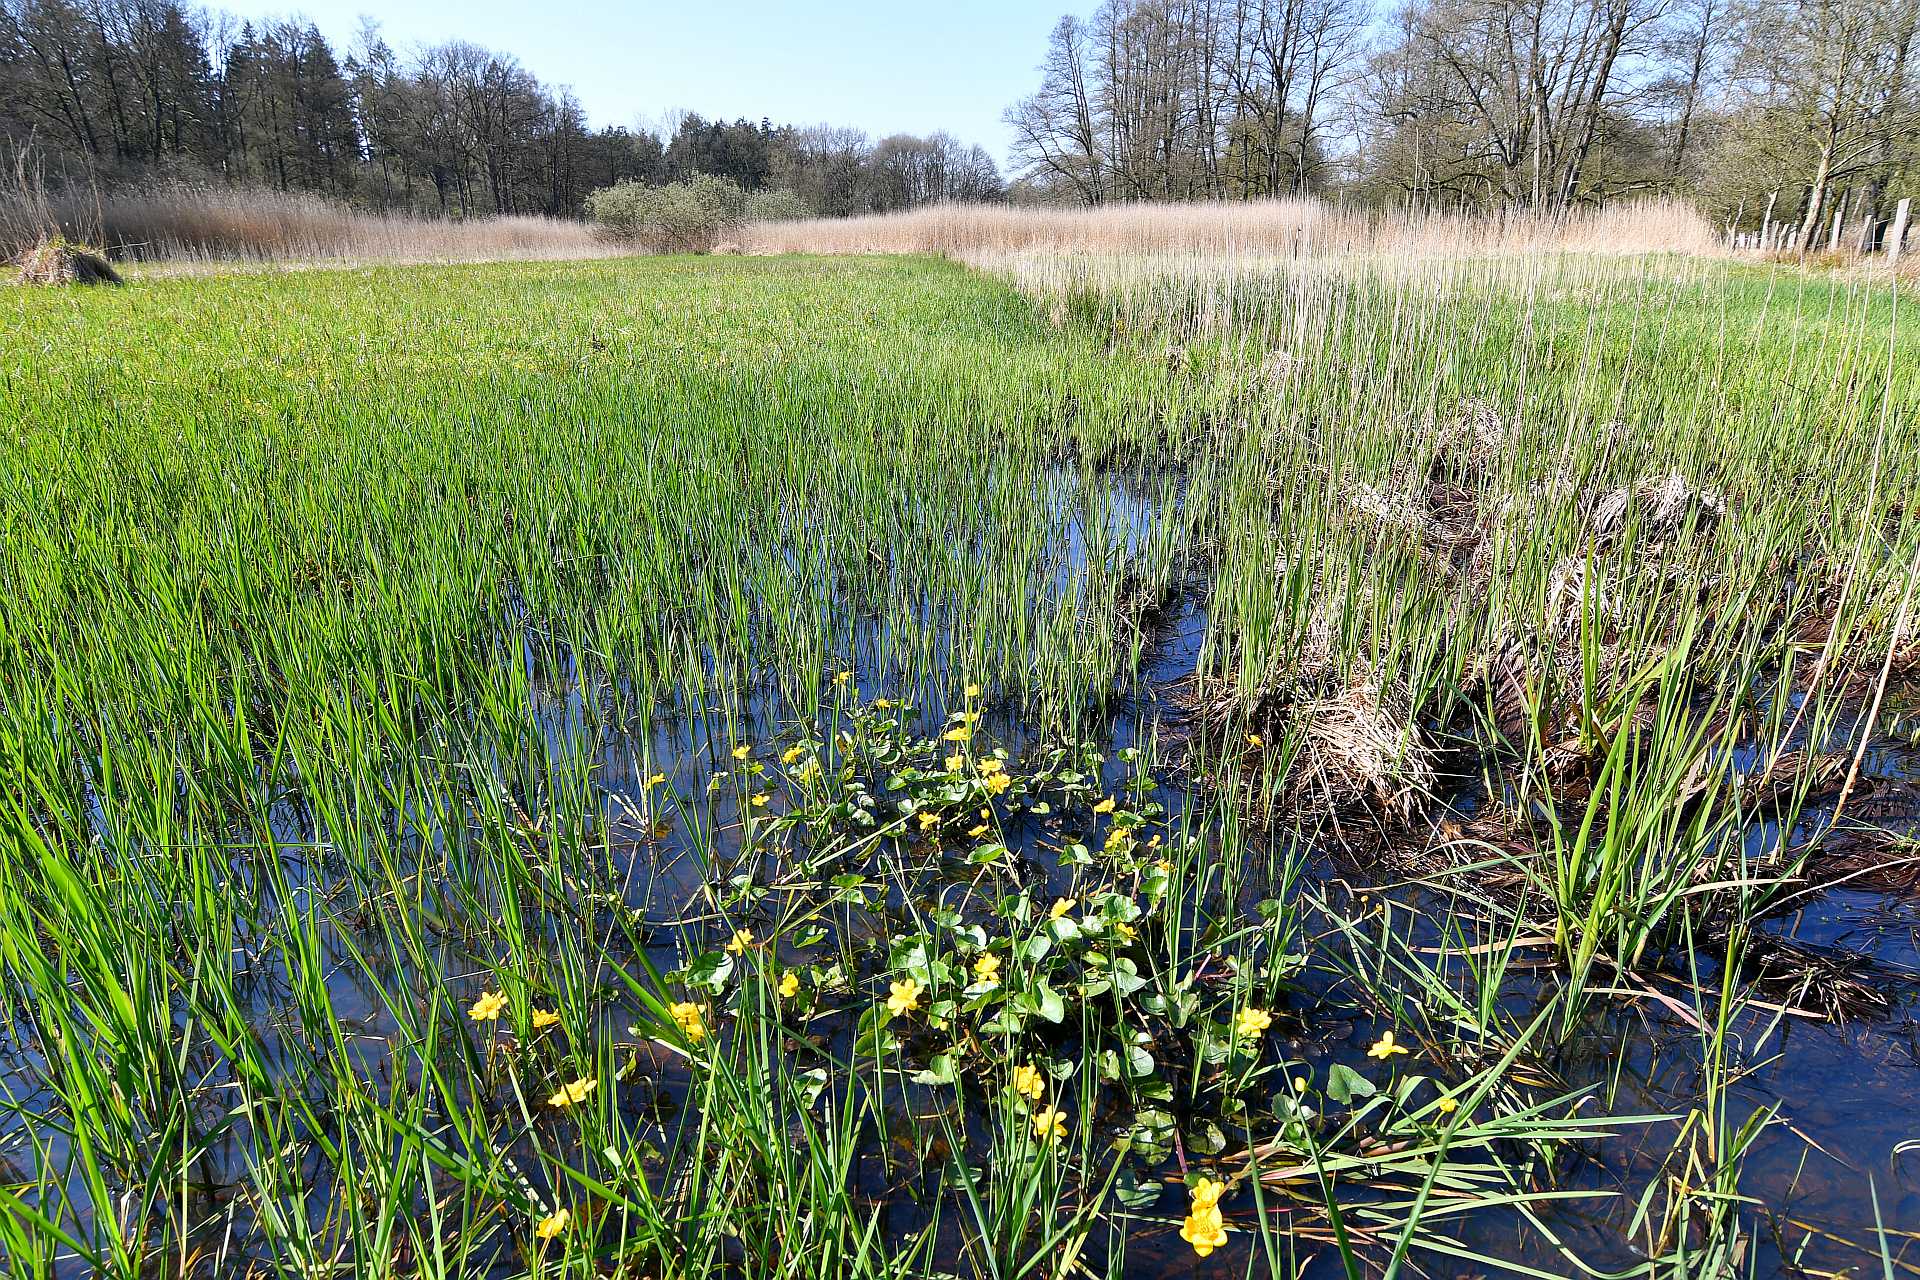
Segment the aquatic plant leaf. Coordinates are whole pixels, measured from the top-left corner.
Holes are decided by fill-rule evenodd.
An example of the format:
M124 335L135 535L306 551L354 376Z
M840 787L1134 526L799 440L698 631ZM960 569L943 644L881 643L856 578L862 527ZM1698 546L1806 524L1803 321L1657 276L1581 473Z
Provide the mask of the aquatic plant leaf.
M1347 1065L1336 1063L1329 1070L1326 1094L1340 1104L1349 1104L1356 1098L1372 1097L1376 1092L1376 1087L1371 1081Z

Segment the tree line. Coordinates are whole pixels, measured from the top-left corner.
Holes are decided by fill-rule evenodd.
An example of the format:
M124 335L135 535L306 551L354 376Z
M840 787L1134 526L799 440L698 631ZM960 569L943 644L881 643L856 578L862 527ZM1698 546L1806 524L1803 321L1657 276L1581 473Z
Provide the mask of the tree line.
M313 192L373 208L462 216L534 213L578 217L592 191L625 181L661 185L703 174L726 178L746 191L790 189L815 212L832 215L880 212L940 199L992 200L1004 193L998 168L985 151L941 133L871 139L858 129L788 126L678 114L661 130L591 125L570 91L545 85L511 56L455 40L403 57L367 22L347 49L336 49L312 24L283 20L251 22L165 0L0 0L0 145L17 157L27 155L47 183L117 186L167 179Z
M676 116L659 129L591 125L570 91L543 84L510 55L455 41L401 56L370 22L338 50L311 23L240 20L171 0L0 0L0 149L30 155L51 181L111 185L169 178L322 193L368 207L462 216L519 213L579 216L592 192L625 182L657 187L702 175L724 178L745 192L789 191L811 212L840 217L948 200L1108 201L1222 199L1332 193L1352 201L1422 207L1563 209L1649 192L1691 195L1730 225L1785 224L1802 248L1826 243L1836 227L1870 242L1920 165L1920 0L1390 0L1232 0L1103 0L1089 15L1062 17L1042 51L1035 91L1008 108L1013 181L1004 185L993 157L944 133L874 139L857 129Z
M1835 219L1865 239L1885 220L1890 195L1911 192L1920 151L1920 0L1407 0L1391 10L1366 0L1106 0L1088 17L1064 16L1050 34L1034 92L1007 110L1019 187L1082 203L1144 199L1232 199L1336 191L1352 199L1412 206L1564 208L1648 192L1693 195L1728 222L1752 227L1766 216L1788 219L1803 248L1821 243Z

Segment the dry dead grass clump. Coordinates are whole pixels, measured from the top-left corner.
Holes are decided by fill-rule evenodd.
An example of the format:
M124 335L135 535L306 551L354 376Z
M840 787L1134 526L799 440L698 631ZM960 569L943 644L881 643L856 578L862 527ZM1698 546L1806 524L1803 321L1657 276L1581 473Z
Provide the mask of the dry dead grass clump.
M1670 470L1609 491L1586 503L1573 485L1555 486L1537 500L1584 506L1587 552L1565 557L1552 566L1546 582L1544 615L1533 624L1504 626L1471 666L1469 695L1489 707L1496 732L1512 747L1538 746L1548 778L1560 783L1582 776L1593 764L1600 741L1590 736L1579 715L1584 663L1592 656L1601 693L1608 693L1628 672L1618 633L1627 622L1621 614L1621 544L1630 525L1635 531L1636 559L1679 582L1685 578L1678 560L1688 545L1710 537L1728 510L1722 494ZM1627 706L1622 715L1636 720L1645 709ZM1515 518L1509 506L1497 518Z
M1617 488L1601 498L1594 506L1591 518L1595 532L1602 537L1616 536L1625 530L1630 510L1638 509L1640 539L1663 544L1690 529L1695 535L1708 535L1726 514L1726 500L1715 489L1695 485L1676 470L1662 476L1648 476L1634 485Z
M1404 680L1387 673L1358 669L1343 671L1335 664L1330 620L1317 617L1301 654L1289 670L1249 693L1227 683L1201 693L1198 710L1209 734L1224 740L1239 727L1249 733L1249 749L1270 759L1280 743L1290 743L1288 759L1273 761L1285 768L1277 798L1291 821L1304 824L1328 822L1338 829L1343 821L1362 816L1410 827L1438 790L1440 755L1421 726Z
M1415 722L1411 701L1403 685L1371 675L1354 676L1330 693L1302 698L1295 712L1304 728L1302 753L1291 779L1296 808L1337 814L1365 801L1403 825L1409 825L1435 794L1438 782L1435 753Z
M91 285L122 285L122 279L104 257L82 245L78 245L57 236L44 236L15 259L15 283L28 286Z
M1087 208L941 204L893 214L752 224L743 231L741 248L750 253L925 253L967 258L1039 251L1117 254L1304 255L1326 253L1437 255L1532 252L1715 254L1723 251L1721 237L1699 213L1679 200L1657 199L1557 214L1511 211L1478 214L1362 209L1307 197L1241 202L1119 204Z

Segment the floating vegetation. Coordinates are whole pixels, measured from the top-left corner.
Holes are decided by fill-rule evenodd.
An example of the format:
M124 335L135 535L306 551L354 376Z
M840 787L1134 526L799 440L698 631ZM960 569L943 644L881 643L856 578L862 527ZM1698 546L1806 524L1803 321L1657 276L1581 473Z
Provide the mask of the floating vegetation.
M78 294L20 290L0 317L0 597L0 1254L16 1275L821 1276L1271 1274L1778 1275L1908 1268L1920 1207L1910 1156L1912 989L1920 976L1914 675L1920 671L1920 354L1881 288L1720 263L1519 256L1453 262L1004 259L984 273L928 260L662 260L198 277Z

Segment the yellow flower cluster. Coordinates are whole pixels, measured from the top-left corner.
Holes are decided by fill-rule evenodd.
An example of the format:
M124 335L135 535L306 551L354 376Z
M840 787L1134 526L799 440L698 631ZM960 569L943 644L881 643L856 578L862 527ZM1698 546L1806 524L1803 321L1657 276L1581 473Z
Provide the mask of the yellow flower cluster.
M1183 1224L1180 1237L1189 1243L1199 1257L1204 1258L1225 1244L1227 1232L1219 1202L1226 1190L1225 1184L1204 1176L1191 1190L1190 1211Z
M1254 1037L1264 1032L1271 1026L1272 1017L1267 1011L1247 1006L1240 1011L1236 1020L1235 1030L1238 1036L1244 1039Z
M1021 1064L1015 1068L1013 1075L1013 1087L1015 1092L1032 1100L1037 1100L1045 1093L1045 1078L1039 1070L1030 1064Z
M690 1041L697 1042L703 1039L707 1034L700 1006L696 1003L683 1001L671 1005L669 1012L684 1036Z
M558 1108L570 1107L583 1101L597 1089L598 1080L592 1077L584 1077L564 1086L548 1098L549 1105Z
M921 987L916 979L908 978L890 985L890 993L885 1005L890 1013L896 1016L918 1010Z
M489 991L481 993L469 1010L469 1017L476 1022L496 1020L509 1004L503 993Z

